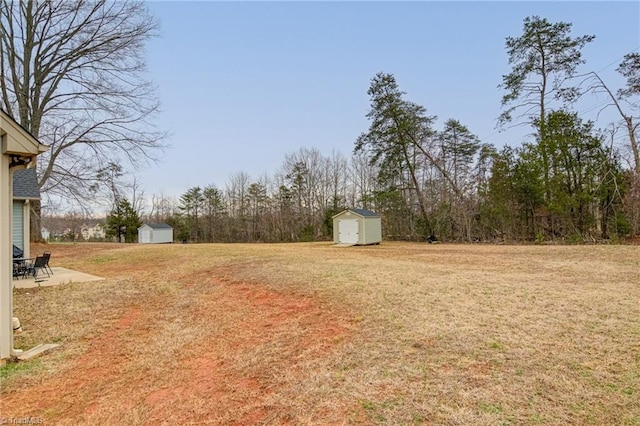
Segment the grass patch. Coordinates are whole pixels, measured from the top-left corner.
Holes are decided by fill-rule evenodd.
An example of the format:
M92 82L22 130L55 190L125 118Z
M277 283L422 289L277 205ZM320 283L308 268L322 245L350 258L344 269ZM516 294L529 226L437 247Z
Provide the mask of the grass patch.
M503 411L501 404L487 403L482 402L484 403L480 403L479 407L480 411L485 412L483 413L495 414L502 413Z
M35 374L42 370L42 364L39 359L35 359L28 362L20 362L12 361L7 363L3 366L0 366L0 389L5 389L5 387L10 387L15 377L22 377Z

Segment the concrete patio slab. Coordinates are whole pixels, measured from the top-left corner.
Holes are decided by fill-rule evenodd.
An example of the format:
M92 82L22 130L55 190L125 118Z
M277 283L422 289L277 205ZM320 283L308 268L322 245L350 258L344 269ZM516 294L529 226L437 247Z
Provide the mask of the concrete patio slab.
M53 286L61 284L65 284L73 282L76 283L88 282L104 280L105 278L100 277L60 267L52 267L53 274L48 277L43 273L39 273L37 280L32 277L28 278L18 278L13 280L13 284L14 288L32 288L42 286Z

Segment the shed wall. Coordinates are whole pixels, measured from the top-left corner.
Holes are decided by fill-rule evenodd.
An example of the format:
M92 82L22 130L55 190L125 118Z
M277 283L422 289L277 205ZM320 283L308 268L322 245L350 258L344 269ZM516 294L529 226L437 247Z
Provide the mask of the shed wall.
M168 243L173 242L173 229L154 229L152 235L153 237L151 242L154 243Z
M367 217L362 220L363 225L362 240L362 244L377 244L382 241L381 228L381 217Z

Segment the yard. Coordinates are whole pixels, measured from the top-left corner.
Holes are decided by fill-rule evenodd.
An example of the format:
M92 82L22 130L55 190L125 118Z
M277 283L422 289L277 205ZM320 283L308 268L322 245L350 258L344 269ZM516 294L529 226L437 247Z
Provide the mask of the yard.
M328 243L193 245L50 244L53 264L105 277L105 281L15 291L15 312L26 331L15 338L15 347L27 349L41 343L60 343L62 347L28 362L7 364L1 371L0 419L35 417L47 424L412 424L477 425L515 424L640 425L640 246L512 246L385 243L378 246L337 248Z

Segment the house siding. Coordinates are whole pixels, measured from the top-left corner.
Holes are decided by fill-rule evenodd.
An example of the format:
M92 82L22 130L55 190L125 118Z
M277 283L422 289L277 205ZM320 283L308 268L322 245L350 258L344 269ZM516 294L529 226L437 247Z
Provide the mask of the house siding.
M24 201L13 201L13 208L12 213L13 217L12 228L12 238L13 244L20 248L21 250L25 251L24 232L24 213L23 215L24 207Z

